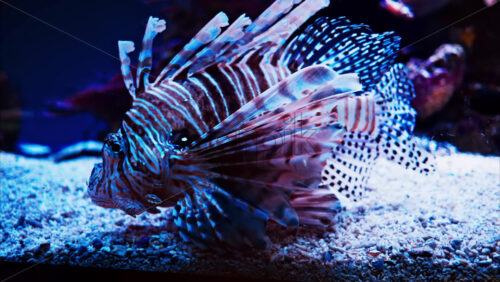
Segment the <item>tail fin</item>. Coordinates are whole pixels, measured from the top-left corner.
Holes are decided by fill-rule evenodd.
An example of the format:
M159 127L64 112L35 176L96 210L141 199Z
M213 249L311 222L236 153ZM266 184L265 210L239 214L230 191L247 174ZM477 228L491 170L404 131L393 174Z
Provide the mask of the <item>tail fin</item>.
M380 121L379 130L379 134L376 140L379 144L379 151L382 156L403 166L408 169L411 169L420 173L426 174L435 171L434 156L419 146L412 137L412 135L415 124L416 111L411 107L410 102L415 96L413 84L409 78L408 73L404 65L400 64L396 64L385 74L374 90L376 94L377 104L377 116Z
M385 73L379 82L372 90L365 94L374 99L376 130L372 132L364 130L360 127L354 128L348 128L340 143L335 145L332 155L322 173L323 184L333 191L344 206L348 206L361 198L369 178L370 173L377 158L382 156L407 168L425 174L434 171L433 156L424 150L419 148L411 135L415 124L415 117L416 113L410 105L410 101L415 95L412 82L408 78L405 68L402 64L397 64ZM346 106L344 115L356 120L355 115L349 115L350 112L354 112L353 107Z
M390 70L386 72L374 89L378 107L377 112L379 119L385 122L395 121L394 124L402 130L410 134L413 132L415 122L416 112L410 105L411 100L415 98L415 92L413 84L409 78L406 67L402 64L395 64Z

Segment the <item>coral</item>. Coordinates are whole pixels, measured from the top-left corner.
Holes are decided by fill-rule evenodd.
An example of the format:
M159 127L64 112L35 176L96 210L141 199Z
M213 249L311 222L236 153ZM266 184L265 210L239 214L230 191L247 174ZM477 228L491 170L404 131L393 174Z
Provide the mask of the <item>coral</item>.
M417 97L412 102L412 106L417 110L419 118L424 119L443 108L461 84L463 79L465 67L465 51L460 45L452 44L444 44L437 48L433 55L424 61L419 59L412 59L407 64L410 74L410 79L414 82Z

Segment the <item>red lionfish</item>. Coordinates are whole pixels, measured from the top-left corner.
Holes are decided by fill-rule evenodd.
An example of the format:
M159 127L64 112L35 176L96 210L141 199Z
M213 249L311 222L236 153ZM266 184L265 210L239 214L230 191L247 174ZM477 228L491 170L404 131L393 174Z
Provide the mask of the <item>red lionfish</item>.
M366 25L352 24L344 17L334 19L320 17L300 32L299 27L319 10L329 5L328 0L277 0L254 21L243 15L229 25L226 15L220 12L199 31L151 83L149 78L153 37L165 29L165 22L156 18L149 18L143 41L135 83L127 53L135 50L132 42L120 40L118 44L124 81L133 99L133 106L127 113L120 129L106 138L102 154L103 162L95 165L89 181L89 193L93 202L102 207L118 208L133 216L146 211L156 214L158 206L173 206L173 218L182 237L201 246L221 245L237 249L248 247L265 248L271 243L265 232L267 220L272 220L284 226L310 225L327 226L333 222L342 201L357 200L361 195L374 160L381 155L411 169L426 173L433 169L430 158L417 148L411 137L415 120L415 112L408 103L414 96L413 87L402 64L393 65L400 39L391 32L376 34Z

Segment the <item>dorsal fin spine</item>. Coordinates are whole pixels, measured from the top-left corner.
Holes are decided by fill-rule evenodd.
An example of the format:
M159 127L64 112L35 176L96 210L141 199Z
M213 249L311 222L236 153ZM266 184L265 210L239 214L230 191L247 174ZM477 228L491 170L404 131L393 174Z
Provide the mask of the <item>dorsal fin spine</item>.
M255 41L263 40L267 37L275 38L275 37L279 38L278 41L274 41L277 45L281 47L291 34L306 21L320 10L329 5L329 0L307 0L301 3L284 17L272 26L265 32L253 39Z
M123 77L124 83L128 91L133 98L137 97L136 96L136 91L130 66L131 62L130 57L126 54L133 52L135 49L133 41L118 41L119 54L121 65L121 72Z
M149 80L148 80L152 65L152 45L154 37L159 33L163 32L166 27L166 22L157 18L150 17L148 21L142 43L142 48L141 52L139 56L139 66L137 69L136 81L136 85L139 91L145 89L149 83Z
M160 74L155 81L155 84L158 83L167 78L175 77L176 75L180 73L187 67L186 63L202 46L207 44L211 42L217 38L221 32L221 28L228 25L228 19L227 15L223 12L219 12L216 16L205 25L183 48L171 61L163 70Z
M279 50L293 32L319 10L327 6L329 2L328 0L305 0L294 8L292 7L301 1L291 1L279 0L274 2L272 6L265 11L256 21L245 30L245 36L236 45L221 56L218 61L224 60L229 62L233 62L237 58L239 54L253 48L257 48L265 44L270 44L265 53L274 53Z
M242 40L244 44L245 43L251 41L256 34L261 33L271 26L274 23L283 15L287 13L291 10L294 5L302 1L303 0L277 0L262 13L246 30L246 33Z
M194 58L192 59L192 63L188 73L190 74L195 72L201 69L210 64L215 60L218 55L242 38L245 34L244 29L251 24L252 20L244 14L242 14L219 36L212 42L202 50L196 54Z

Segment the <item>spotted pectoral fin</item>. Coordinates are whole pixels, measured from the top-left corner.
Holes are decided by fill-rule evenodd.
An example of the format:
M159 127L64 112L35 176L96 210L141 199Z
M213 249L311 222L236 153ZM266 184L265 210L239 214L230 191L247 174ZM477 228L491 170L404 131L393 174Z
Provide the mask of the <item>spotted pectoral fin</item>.
M233 196L266 213L271 218L285 226L296 225L300 222L296 213L290 203L290 198L293 192L298 189L316 189L321 180L321 171L324 165L333 145L338 142L345 131L342 126L337 120L337 113L328 111L320 111L321 105L331 109L330 103L336 103L336 98L322 101L315 101L305 105L300 110L308 110L313 106L318 110L299 118L292 116L286 106L281 113L268 113L276 117L264 118L262 123L250 124L240 132L223 136L220 141L216 140L203 150L192 149L203 161L203 168L209 179L219 187Z
M285 226L296 225L300 223L299 217L290 202L294 192L301 191L304 196L304 189L316 190L321 181L321 172L334 147L341 139L347 128L355 128L355 124L344 126L345 120L351 122L352 117L367 118L366 111L351 114L349 118L339 120L339 104L362 88L356 75L337 75L320 66L305 69L262 94L249 103L249 107L236 112L223 122L226 126L218 126L205 137L207 141L194 146L189 150L203 159L203 166L209 178L219 187L233 196L266 213L269 217ZM308 217L304 217L307 222L314 222ZM309 215L316 213L311 208ZM266 108L258 107L265 103ZM320 218L323 210L317 213ZM302 210L303 215L308 214Z

